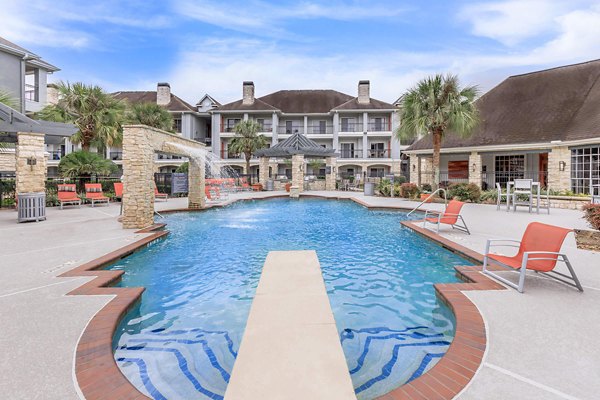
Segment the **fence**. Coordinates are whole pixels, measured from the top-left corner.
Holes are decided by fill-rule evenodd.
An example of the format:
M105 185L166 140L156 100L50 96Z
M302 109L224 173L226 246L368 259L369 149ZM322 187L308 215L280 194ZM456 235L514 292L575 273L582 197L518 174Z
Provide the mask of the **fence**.
M502 187L505 187L507 182L517 179L531 179L534 181L539 182L544 189L547 185L547 172L531 171L508 172L500 171L487 171L481 173L481 189L486 190L495 188L496 183L500 183ZM445 188L454 183L469 183L469 171L440 171L439 176L439 183L440 187ZM420 178L421 183L433 183L433 173L430 171L421 171Z

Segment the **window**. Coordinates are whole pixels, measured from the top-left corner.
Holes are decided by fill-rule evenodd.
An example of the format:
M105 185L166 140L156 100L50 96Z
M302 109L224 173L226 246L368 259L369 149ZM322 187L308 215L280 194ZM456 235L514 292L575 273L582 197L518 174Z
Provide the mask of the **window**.
M383 167L371 167L370 170L369 176L372 177L384 177L385 173L385 168Z
M591 147L571 149L571 190L576 193L591 194L590 186L600 185L600 147L599 145Z
M524 173L525 155L504 155L495 157L495 179L496 183L499 183L504 186L508 181L524 178Z
M318 131L317 133L321 134L325 134L326 132L326 121L324 120L320 120L322 121L318 121Z
M260 126L260 130L261 132L264 131L264 124L265 120L262 118L258 118L260 119L256 119L256 123Z
M370 153L370 157L373 158L385 158L386 154L385 147L385 143L371 143L370 148L371 149Z
M294 121L288 120L285 122L286 126L286 134L289 134L294 133L293 122ZM297 133L297 130L296 131Z
M341 118L341 131L344 132L352 132L354 131L355 121L354 123L354 118Z
M355 154L354 143L341 143L341 158L355 158Z
M181 133L182 131L182 121L181 117L174 117L173 120L173 128L174 132Z
M240 118L228 118L226 121L226 128L225 132L233 132L235 127L241 120Z
M374 118L373 130L378 132L383 131L384 119L380 117L376 118Z

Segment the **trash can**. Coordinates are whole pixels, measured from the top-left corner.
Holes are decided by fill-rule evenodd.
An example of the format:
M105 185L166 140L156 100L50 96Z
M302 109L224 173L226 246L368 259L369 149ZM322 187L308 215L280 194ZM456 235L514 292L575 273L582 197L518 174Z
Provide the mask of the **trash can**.
M36 193L21 193L17 195L18 201L18 222L37 221L46 220L45 192L38 192Z
M274 189L274 181L271 179L270 179L266 181L265 190L268 191L273 191Z
M367 196L374 196L375 187L375 183L371 182L365 182L364 185L364 195Z

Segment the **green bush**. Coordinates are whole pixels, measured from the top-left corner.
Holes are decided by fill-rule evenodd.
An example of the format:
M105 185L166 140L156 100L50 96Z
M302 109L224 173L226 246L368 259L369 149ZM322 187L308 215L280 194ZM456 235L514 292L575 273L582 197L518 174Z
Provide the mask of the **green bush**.
M400 193L401 197L406 198L415 198L419 196L420 192L420 191L417 185L412 183L404 183L400 185Z
M398 176L394 177L394 183L397 184L402 185L400 184L406 183L407 180L406 177L401 175L402 176Z
M591 203L584 206L583 211L584 209L584 217L593 229L600 230L600 204L591 204Z
M189 169L189 162L185 162L178 166L175 172L178 173L188 173Z
M497 203L497 190L491 189L492 190L488 190L481 192L480 201L484 203Z
M448 196L453 199L455 198L461 201L479 202L481 197L481 191L479 187L475 184L471 183L457 183L451 184L448 188Z
M431 193L432 191L432 185L426 183L421 185L421 191L427 193Z

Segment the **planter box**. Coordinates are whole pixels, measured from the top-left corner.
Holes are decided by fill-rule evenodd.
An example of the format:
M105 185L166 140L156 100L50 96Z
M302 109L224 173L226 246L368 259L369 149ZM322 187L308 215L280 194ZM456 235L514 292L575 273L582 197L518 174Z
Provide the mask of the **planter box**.
M426 202L425 200L432 194L420 194L420 199L421 201L425 201L425 203L432 203L434 198L434 197L429 198Z

